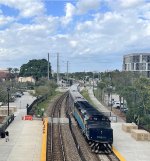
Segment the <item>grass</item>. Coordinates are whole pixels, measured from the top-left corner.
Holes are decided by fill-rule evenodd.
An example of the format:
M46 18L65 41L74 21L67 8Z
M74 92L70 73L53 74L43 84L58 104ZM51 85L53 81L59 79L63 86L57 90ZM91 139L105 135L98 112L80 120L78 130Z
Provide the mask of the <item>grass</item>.
M35 105L35 114L41 117L41 115L42 117L44 112L49 106L49 105L54 97L60 94L60 92L56 91L51 94L53 95L49 95L47 98L47 99L40 103L37 104L39 105Z
M88 92L85 88L85 90L82 90L81 93L86 100L92 105L95 106L95 105L89 96Z

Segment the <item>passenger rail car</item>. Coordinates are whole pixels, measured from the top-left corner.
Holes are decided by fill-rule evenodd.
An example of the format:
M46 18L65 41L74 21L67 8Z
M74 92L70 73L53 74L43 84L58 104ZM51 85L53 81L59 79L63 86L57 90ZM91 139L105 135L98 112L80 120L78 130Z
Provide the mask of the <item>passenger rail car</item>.
M109 118L95 108L91 105L88 102L78 91L77 88L73 87L73 88L70 89L69 96L69 103L71 107L73 116L74 116L83 134L86 138L90 145L91 143L95 150L96 149L100 149L101 146L104 145L107 147L111 148L113 141L113 130L112 130Z

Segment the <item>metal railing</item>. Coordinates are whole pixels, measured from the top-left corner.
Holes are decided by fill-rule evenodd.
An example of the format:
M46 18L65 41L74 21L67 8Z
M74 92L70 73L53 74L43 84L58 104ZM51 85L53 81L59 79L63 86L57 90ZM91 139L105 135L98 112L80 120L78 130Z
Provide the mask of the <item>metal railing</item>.
M40 97L39 97L32 102L32 104L27 107L27 115L33 115L34 113L33 109L34 105L36 105L37 103L37 105L47 99L48 95L46 94L44 95Z
M14 119L14 114L10 115L5 117L5 118L0 125L0 137L2 133L4 133L6 129Z

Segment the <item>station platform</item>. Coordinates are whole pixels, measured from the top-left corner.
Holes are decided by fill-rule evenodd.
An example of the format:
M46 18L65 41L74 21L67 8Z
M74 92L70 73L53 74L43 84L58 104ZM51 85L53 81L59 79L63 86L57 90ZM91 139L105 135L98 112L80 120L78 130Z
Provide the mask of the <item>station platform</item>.
M9 141L7 142L6 143L5 138L0 138L0 161L40 161L41 150L42 144L42 131L43 125L41 120L22 120L22 116L26 115L26 103L31 104L35 98L34 98L27 93L25 93L21 98L17 98L16 102L13 103L14 106L15 104L17 108L17 112L15 113L15 117L14 121L10 124L6 130L9 131Z
M131 133L128 133L122 130L122 123L118 123L120 122L116 123L112 123L113 132L114 136L114 141L113 145L116 150L121 154L121 159L127 161L150 161L150 141L136 141L132 136L131 138Z
M150 161L150 141L136 141L132 136L131 138L131 133L128 133L122 130L122 123L124 123L124 120L117 116L117 122L113 122L111 123L113 130L114 139L113 146L113 150L114 152L120 160L121 161ZM98 108L103 111L109 111L106 107L101 104L93 94L93 92L92 88L88 88L88 92L91 99L97 107Z

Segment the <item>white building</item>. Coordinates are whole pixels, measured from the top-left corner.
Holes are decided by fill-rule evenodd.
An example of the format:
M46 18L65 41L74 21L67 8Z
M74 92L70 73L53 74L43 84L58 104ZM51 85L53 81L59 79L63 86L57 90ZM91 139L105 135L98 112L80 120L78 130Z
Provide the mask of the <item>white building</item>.
M123 60L123 70L126 71L140 72L143 76L150 77L150 53L134 53L132 54L124 55Z
M19 77L18 80L18 82L30 82L35 83L35 79L32 77Z

